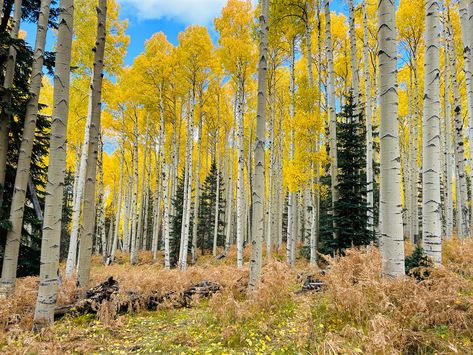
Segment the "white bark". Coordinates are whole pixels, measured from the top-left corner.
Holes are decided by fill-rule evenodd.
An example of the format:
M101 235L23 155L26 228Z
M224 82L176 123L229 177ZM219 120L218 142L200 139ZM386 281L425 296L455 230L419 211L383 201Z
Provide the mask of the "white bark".
M120 220L121 216L122 204L122 198L124 187L123 185L124 175L123 167L124 163L124 148L125 140L124 121L124 117L122 114L122 128L121 139L120 150L119 185L118 196L117 201L115 221L115 226L114 230L112 246L111 251L111 261L114 260L117 248L119 236Z
M255 154L255 171L254 180L255 186L252 199L253 207L253 220L252 224L253 230L252 247L250 263L250 275L249 288L254 289L260 277L262 264L262 251L264 240L264 204L266 192L265 163L265 153L264 148L266 132L266 102L268 54L269 11L269 0L262 0L261 3L262 8L259 23L259 34L260 38L258 72L258 91L256 121Z
M374 200L373 187L374 189L373 156L373 136L372 121L371 88L370 68L369 51L368 45L369 43L369 39L367 7L367 0L363 0L363 25L364 29L363 34L363 38L364 46L363 51L364 71L365 93L365 106L366 128L366 140L367 144L366 153L366 166L367 188L367 205L369 209L367 215L368 219L367 222L368 230L373 233L374 231L374 220L373 216Z
M237 183L236 204L237 213L236 224L237 261L237 267L240 268L243 266L243 244L244 222L244 186L244 121L243 112L244 98L243 89L244 91L243 83L243 79L239 77L237 81L237 143L238 165Z
M87 170L84 191L84 206L81 227L80 225L81 237L79 249L78 272L77 285L83 290L88 284L90 276L90 267L92 243L92 235L94 230L95 198L96 176L98 141L100 132L101 118L101 106L104 52L105 52L106 28L107 0L99 0L97 10L97 16L98 20L97 29L97 38L95 47L94 62L94 66L91 81L88 116L91 115L91 121L88 152L87 157Z
M50 8L50 0L42 0L38 21L29 92L29 99L27 104L22 138L19 153L9 219L11 226L7 234L3 261L2 278L0 285L0 294L7 295L14 291L19 253L26 195L30 173L31 159L38 112L38 105L41 88L43 73L42 71L44 59L44 53Z
M398 132L397 56L396 39L395 4L390 0L380 0L378 10L379 69L380 75L379 79L380 97L380 115L381 119L380 128L380 215L381 222L382 258L383 274L394 277L405 274L404 257L404 249L401 194L399 137Z
M441 105L440 100L440 35L439 4L437 0L425 0L425 7L426 30L425 37L426 42L425 51L424 82L423 140L423 192L422 196L423 236L422 240L425 253L437 264L441 264L442 239L440 177L440 109Z
M337 147L336 112L335 101L336 103L335 90L335 80L332 39L330 13L330 1L326 0L324 8L325 9L326 27L326 51L328 70L327 95L328 97L327 103L329 122L329 133L330 165L331 185L332 207L332 213L335 213L335 204L338 200L338 170ZM336 231L336 224L334 221L334 228ZM334 239L336 236L335 232Z
M349 14L349 27L350 49L350 61L352 77L352 81L351 85L353 97L353 102L356 107L356 112L359 112L360 94L359 82L358 63L356 43L355 20L355 11L354 0L348 0ZM369 45L365 41L365 46Z
M56 55L56 67L54 79L54 104L52 118L49 162L48 171L48 180L46 188L45 208L41 249L41 257L39 283L39 287L34 316L34 329L38 330L52 323L54 319L54 308L56 304L59 280L59 248L61 232L61 223L64 179L66 170L66 148L69 94L69 85L71 52L74 6L74 0L61 0L59 6L61 10L59 20Z
M465 171L466 159L464 155L463 128L463 122L461 100L459 90L459 85L457 80L458 76L456 65L456 60L454 48L448 43L453 43L453 33L450 20L448 22L448 38L447 45L449 49L450 71L453 93L453 99L454 103L453 110L455 114L454 119L455 134L454 135L455 155L456 173L458 177L456 180L456 187L459 198L457 198L458 212L458 216L461 217L457 219L458 227L458 234L460 237L464 237L468 236L468 219L469 215L468 210L468 201L466 175Z

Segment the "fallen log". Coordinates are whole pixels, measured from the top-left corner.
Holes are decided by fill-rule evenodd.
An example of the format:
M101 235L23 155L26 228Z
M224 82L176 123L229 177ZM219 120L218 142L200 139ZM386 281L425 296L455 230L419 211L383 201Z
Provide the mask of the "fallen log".
M322 291L324 286L325 286L325 283L319 280L313 275L308 275L304 281L304 282L301 289L295 292L296 294L300 294L310 292L318 292Z
M205 280L189 287L180 292L169 292L163 295L157 291L147 295L141 295L134 291L129 290L123 292L119 292L119 286L117 281L110 277L107 281L85 292L85 298L69 305L60 306L55 309L55 320L59 319L68 314L75 316L87 314L96 314L104 302L114 302L117 315L136 311L144 309L153 311L163 304L168 303L175 308L191 308L192 300L197 297L209 297L220 291L221 287L218 283Z

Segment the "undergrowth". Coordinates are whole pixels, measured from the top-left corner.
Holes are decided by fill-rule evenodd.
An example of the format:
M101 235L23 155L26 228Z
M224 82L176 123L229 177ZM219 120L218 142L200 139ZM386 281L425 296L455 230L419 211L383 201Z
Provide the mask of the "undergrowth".
M330 264L329 272L319 276L317 270L311 270L302 258L293 269L285 265L283 255L277 255L264 266L260 287L254 292L247 292L248 268L238 270L234 265L234 251L226 258L217 260L209 256L200 257L198 263L183 274L177 270L166 270L153 262L149 254L141 254L139 266L130 266L124 255L120 255L116 263L109 267L101 266L98 258L94 260L91 285L96 285L111 276L118 280L121 292L132 291L144 296L156 291L164 294L171 291L179 291L204 279L218 282L223 290L209 299L196 300L191 309L175 309L166 303L153 312L144 311L118 316L111 304L104 305L98 314L64 319L42 333L34 334L30 332L38 279L30 278L19 280L15 295L9 301L0 301L0 352L17 353L123 353L137 352L158 353L265 353L354 354L358 353L393 354L473 353L473 241L453 239L444 243L443 266L430 268L421 280L411 277L392 279L382 278L380 257L377 249L373 247L356 250L348 250L345 257L335 258L325 257L325 262ZM296 294L305 276L315 272L318 278L326 284L321 292ZM59 303L64 304L73 302L76 291L72 280L61 284Z

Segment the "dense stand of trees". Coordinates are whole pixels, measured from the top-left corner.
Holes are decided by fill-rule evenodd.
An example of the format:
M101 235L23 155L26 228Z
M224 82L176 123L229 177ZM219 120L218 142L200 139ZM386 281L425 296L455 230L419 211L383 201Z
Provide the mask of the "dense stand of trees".
M228 258L233 245L236 251L235 266L245 268L244 247L251 248L249 289L256 289L263 265L275 251L285 251L289 266L303 253L315 267L319 252L342 255L348 247L375 244L380 248L384 275L395 277L405 274L404 241L416 242L434 263L441 264L442 240L453 236L470 237L473 232L472 192L468 187L473 175L473 2L440 0L362 1L349 0L347 16L334 13L330 0L261 0L255 10L250 0L229 0L214 23L219 41L213 43L206 27L192 25L179 34L177 46L170 43L162 32L153 35L130 67L122 67L127 44L126 22L119 19L119 6L115 0L67 0L53 1L5 0L0 2L0 103L0 236L2 261L0 295L8 298L15 290L16 277L39 273L39 289L35 315L35 330L51 324L58 291L61 257L65 257L65 278L76 278L81 293L89 285L92 252L100 253L107 264L112 263L118 250L129 256L131 265L139 262L141 251L150 251L155 262L184 271L203 254ZM34 50L28 46L20 29L22 20L37 24ZM46 51L47 31L57 29L53 54ZM42 74L50 70L54 80Z

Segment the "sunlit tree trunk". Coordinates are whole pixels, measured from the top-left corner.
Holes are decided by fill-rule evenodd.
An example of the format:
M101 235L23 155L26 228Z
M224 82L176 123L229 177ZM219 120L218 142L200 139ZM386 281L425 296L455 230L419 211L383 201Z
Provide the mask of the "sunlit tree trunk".
M116 207L115 225L112 244L111 253L110 252L112 262L114 260L118 244L119 234L120 222L122 207L122 197L124 193L124 182L123 184L124 176L124 147L125 143L124 120L124 116L122 116L122 129L120 147L120 151L119 182L118 195Z
M106 32L107 0L99 0L97 10L98 25L97 26L97 38L95 48L93 73L92 73L89 103L89 114L91 117L91 121L88 152L87 157L87 170L84 191L84 204L81 227L80 226L81 236L79 249L78 272L77 284L82 289L88 286L90 275L90 270L92 239L92 235L94 230L95 198L96 176L98 141L100 132L101 118L101 104L104 54L105 50Z
M455 131L454 138L456 171L458 178L456 181L456 188L458 192L457 204L458 216L461 217L457 220L458 228L458 234L460 237L464 237L468 236L468 219L469 215L468 210L468 200L466 174L465 169L466 163L466 159L464 155L463 128L463 120L460 93L459 92L459 85L457 80L458 76L456 65L456 60L454 48L448 43L453 43L453 33L451 25L450 18L448 18L448 36L447 45L449 49L450 71L453 93L453 97L454 127Z
M335 77L333 55L333 51L330 14L330 1L326 0L324 8L325 9L326 29L326 51L328 70L327 94L328 98L327 103L329 127L329 139L330 161L331 190L332 204L332 213L335 213L335 204L338 200L338 167L337 150L336 109L335 104L336 100L335 93ZM336 224L334 221L334 228L336 231ZM333 236L336 237L336 232Z
M138 235L137 231L138 223L138 201L139 179L139 146L138 118L135 107L134 118L134 138L132 156L133 177L132 180L132 194L130 210L130 221L131 219L130 228L130 260L131 264L136 264L138 260Z
M269 18L269 0L262 0L261 3L262 8L259 23L259 41L258 87L257 109L256 118L255 157L255 171L254 180L255 186L252 199L253 207L253 220L252 224L253 230L252 247L250 263L250 275L249 288L254 289L260 277L262 264L262 251L264 240L264 204L266 192L265 179L265 153L264 148L266 132L266 108L267 86L268 46Z
M142 249L144 242L143 228L144 222L144 218L146 206L146 178L147 176L146 171L148 152L149 128L149 112L146 119L145 138L143 146L143 159L141 181L141 188L140 205L138 211L138 216L137 239L136 241L137 245L136 250Z
M379 71L380 115L381 119L380 126L380 215L381 222L382 258L383 274L394 277L405 274L401 192L400 169L400 159L398 125L397 60L395 10L395 3L390 0L380 0L378 10Z
M244 196L245 192L244 181L244 127L243 106L244 104L243 81L242 77L238 77L237 82L237 145L238 163L237 180L236 203L237 214L236 223L236 233L237 255L237 265L239 269L243 266L243 245L244 223Z
M225 253L227 254L229 250L231 242L232 230L233 212L234 186L233 178L234 152L235 135L236 123L236 114L234 114L234 119L233 126L231 132L231 143L229 151L229 169L227 186L226 191L226 207L225 216L226 220L225 231ZM236 101L235 104L236 107Z
M356 43L355 20L355 9L354 0L348 0L349 14L349 27L350 49L350 61L352 77L352 81L351 85L354 105L356 105L356 112L360 111L359 110L360 96L359 79L358 66L358 61ZM365 46L367 46L369 42L365 42Z
M42 0L39 14L38 21L29 92L29 99L27 104L21 144L19 152L9 220L11 227L8 231L6 241L3 261L2 278L0 285L0 294L8 295L14 290L23 223L24 210L28 185L28 181L30 176L31 156L33 148L34 138L38 113L38 104L43 74L42 70L44 59L44 53L50 8L50 0Z
M54 104L52 116L48 177L46 189L45 208L41 249L41 257L38 294L35 308L33 329L38 331L52 323L54 319L54 310L57 300L59 277L59 248L61 233L61 220L63 203L64 182L66 171L66 148L69 95L69 85L72 37L74 6L74 0L61 0L59 6L61 10L59 20L56 53L53 100Z
M463 49L464 63L464 68L466 87L467 108L468 120L468 137L470 142L473 142L473 54L472 47L473 45L472 40L473 22L472 15L469 11L468 5L468 0L459 0L459 8ZM473 144L469 144L470 156L470 167L473 167ZM470 179L473 178L473 169L470 168ZM473 222L473 217L469 219Z
M363 0L363 40L364 44L363 53L364 71L365 93L365 106L366 128L366 140L367 144L366 151L366 166L367 188L367 205L369 209L367 213L368 216L367 225L370 232L374 232L374 220L373 216L374 200L373 187L374 189L373 156L373 132L372 127L371 88L370 67L369 50L368 46L369 42L368 20L367 9L367 0Z
M444 124L445 146L444 157L445 165L445 179L444 202L445 234L447 238L451 238L453 234L453 205L452 176L452 171L454 166L454 162L452 162L452 134L453 134L451 126L451 87L449 73L449 61L450 63L447 41L447 32L444 28Z
M198 129L197 155L196 173L195 180L195 186L194 209L193 207L194 213L192 235L191 255L192 263L196 262L197 236L197 229L199 221L198 213L200 204L200 175L201 165L202 143L202 108L203 110L202 96L200 99L201 104L200 105Z
M426 36L424 75L424 99L423 122L423 174L422 199L423 233L422 244L425 252L435 263L440 264L441 260L442 241L441 236L442 232L441 219L440 160L440 88L440 35L439 4L437 0L425 0Z
M11 100L10 96L8 94L8 90L12 88L15 73L17 52L13 44L9 49L7 59L6 59L4 80L3 87L5 93L1 95L2 107L0 114L0 208L3 204L3 190L5 182L6 167L7 161L9 137L10 115L6 108L9 104ZM22 0L15 0L14 5L14 12L10 36L13 39L18 39L19 32L22 13Z

